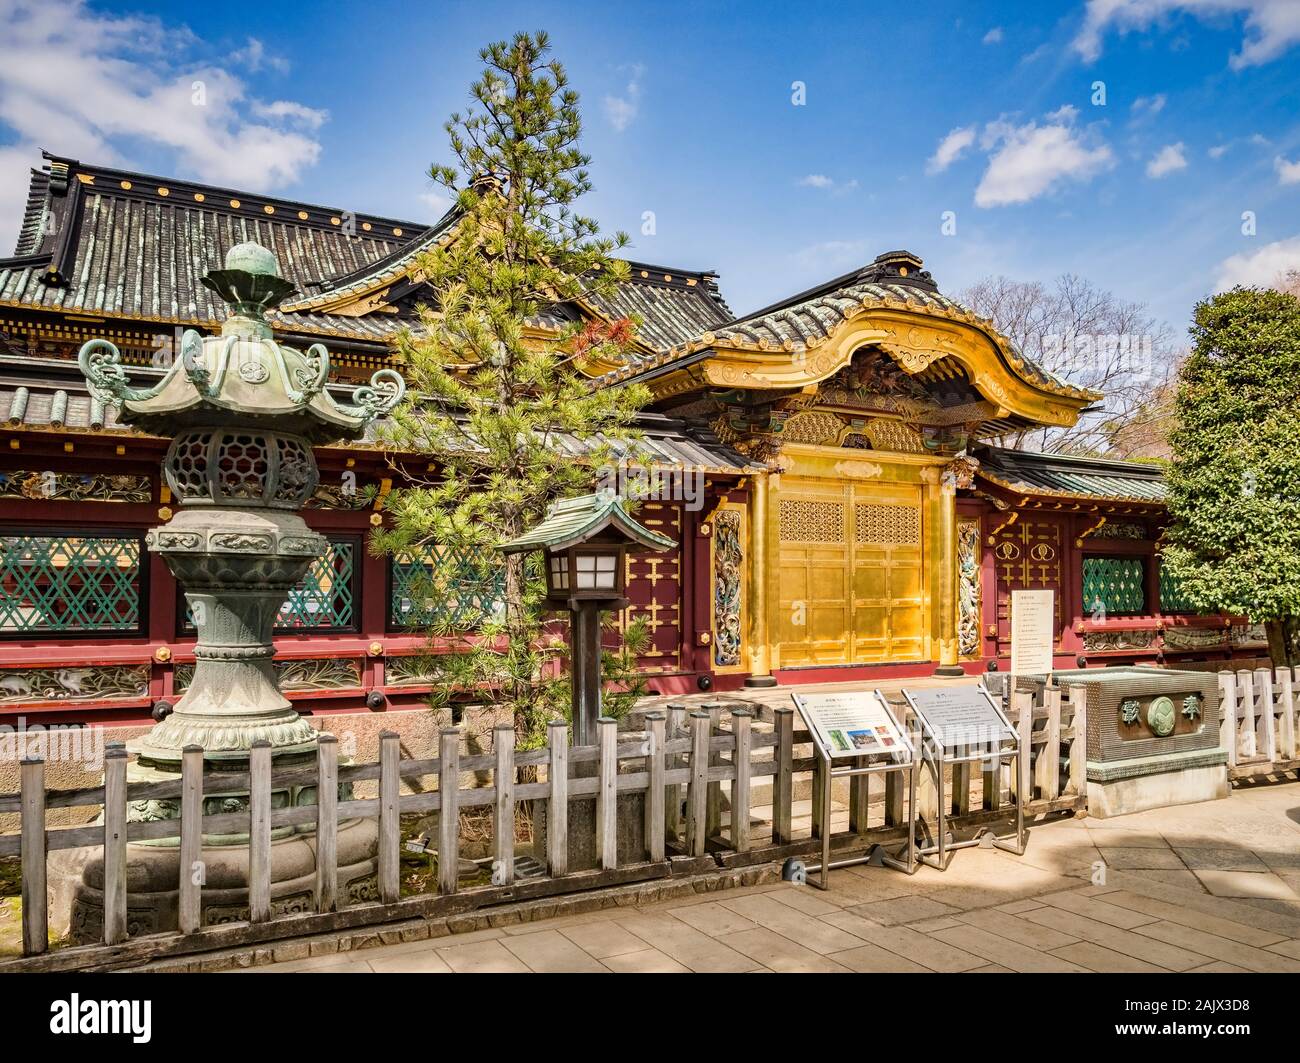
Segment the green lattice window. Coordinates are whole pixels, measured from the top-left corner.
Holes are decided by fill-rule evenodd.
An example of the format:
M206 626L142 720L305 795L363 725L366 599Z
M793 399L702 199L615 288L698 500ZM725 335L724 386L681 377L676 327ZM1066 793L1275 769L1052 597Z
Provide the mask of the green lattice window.
M1159 584L1160 608L1163 613L1194 613L1198 611L1186 598L1177 580L1162 564L1159 570Z
M357 631L357 563L358 541L355 537L330 538L325 553L314 561L310 569L291 592L277 615L275 631L281 633L305 631ZM192 616L186 606L183 631L192 634L195 630Z
M442 545L428 545L419 553L402 553L390 559L390 625L395 628L421 628L447 624L458 630L472 630L486 618L495 615L501 607L504 597L504 570L498 561L476 554L468 554Z
M139 632L141 627L142 573L142 540L137 534L117 533L36 534L0 533L0 635L15 636L32 633L75 634L105 632Z
M1146 610L1145 593L1145 567L1142 559L1123 557L1083 557L1083 611L1088 616L1102 611L1107 616L1144 614Z

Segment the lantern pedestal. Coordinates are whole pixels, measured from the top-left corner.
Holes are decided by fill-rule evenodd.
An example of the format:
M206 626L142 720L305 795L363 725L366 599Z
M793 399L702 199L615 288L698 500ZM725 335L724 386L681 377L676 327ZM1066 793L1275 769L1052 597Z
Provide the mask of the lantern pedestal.
M104 338L84 343L77 359L94 400L119 407L121 423L172 440L163 463L164 478L180 512L148 535L149 550L162 557L182 587L196 632L194 676L173 711L130 748L138 756L127 775L132 782L177 779L186 745L203 749L205 816L248 811L249 794L222 788L213 776L247 773L253 743L269 742L275 769L311 769L317 761L317 732L281 693L274 667L273 635L278 615L296 585L328 545L298 514L320 482L312 446L361 437L371 422L401 401L406 385L394 370L382 369L352 394L355 404L339 404L326 388L330 370L328 350L319 343L301 351L278 344L264 313L294 292L271 252L252 242L230 248L223 269L211 270L202 281L230 307L219 335L182 334L177 358L152 388L132 388L119 348ZM131 844L127 880L130 933L174 929L180 876L178 838ZM204 837L202 899L205 924L247 918L248 849L246 833ZM284 827L273 832L271 870L273 910L287 912L312 909L316 848L311 829ZM103 925L102 857L96 847L61 857L60 884L67 884L66 924L77 941L94 940ZM368 820L341 825L337 844L341 895L356 900L373 887L377 826ZM127 811L132 822L179 818L180 799L130 801ZM273 809L316 803L315 785L285 785L271 792Z

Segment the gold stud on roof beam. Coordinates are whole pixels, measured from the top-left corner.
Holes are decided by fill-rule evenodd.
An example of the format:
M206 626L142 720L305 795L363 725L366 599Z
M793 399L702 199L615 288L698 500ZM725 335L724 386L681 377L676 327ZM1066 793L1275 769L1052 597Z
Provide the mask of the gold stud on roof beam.
M230 199L230 206L235 209L237 209L242 205L238 199Z
M305 211L300 210L297 214L298 218L303 221L308 220L309 214Z

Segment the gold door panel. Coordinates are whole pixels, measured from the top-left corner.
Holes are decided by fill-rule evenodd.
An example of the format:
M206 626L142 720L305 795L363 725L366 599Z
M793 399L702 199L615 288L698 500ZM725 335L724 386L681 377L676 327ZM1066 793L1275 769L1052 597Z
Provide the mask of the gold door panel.
M927 634L924 606L921 488L902 485L881 486L851 482L787 481L779 498L778 614L773 628L781 665L859 664L924 660Z

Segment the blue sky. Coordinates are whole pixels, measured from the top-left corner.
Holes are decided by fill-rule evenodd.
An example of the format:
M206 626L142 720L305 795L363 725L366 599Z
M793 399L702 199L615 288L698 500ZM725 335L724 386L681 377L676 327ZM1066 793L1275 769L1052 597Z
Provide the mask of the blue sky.
M1043 281L1070 270L1138 301L1182 330L1194 300L1231 281L1267 282L1300 258L1300 121L1295 107L1300 70L1300 0L1097 0L920 4L731 2L579 4L457 2L413 4L167 3L0 0L0 241L11 247L29 168L43 147L89 160L420 221L441 213L424 171L433 160L448 161L442 124L478 72L477 48L520 29L546 28L582 97L596 189L585 206L607 228L629 231L637 258L659 264L716 269L734 311L751 310L903 246L921 255L945 291L992 273ZM206 86L204 107L191 101L196 79ZM654 235L641 233L646 211L654 212Z

